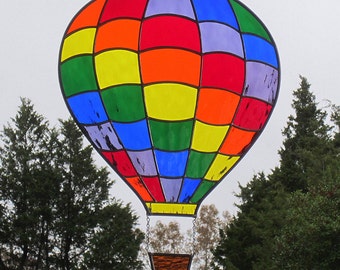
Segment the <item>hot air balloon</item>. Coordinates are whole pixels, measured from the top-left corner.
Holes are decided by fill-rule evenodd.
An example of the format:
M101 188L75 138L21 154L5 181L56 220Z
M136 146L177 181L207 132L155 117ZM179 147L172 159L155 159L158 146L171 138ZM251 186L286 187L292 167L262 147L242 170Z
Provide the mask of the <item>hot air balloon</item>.
M60 83L65 101L74 119L93 146L122 179L131 187L143 203L148 215L174 215L195 216L200 203L232 169L248 151L263 130L277 100L279 86L280 70L277 49L271 35L261 21L247 8L237 0L95 0L86 5L74 18L68 27L63 39L60 53L59 70Z

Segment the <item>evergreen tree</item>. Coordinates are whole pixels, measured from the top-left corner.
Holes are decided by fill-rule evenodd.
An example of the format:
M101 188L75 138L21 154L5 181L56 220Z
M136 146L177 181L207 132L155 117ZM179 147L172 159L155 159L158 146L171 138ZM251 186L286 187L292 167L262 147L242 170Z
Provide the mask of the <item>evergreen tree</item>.
M318 109L315 97L310 91L310 86L306 79L301 77L300 88L294 91L293 107L296 114L290 115L286 127L283 132L284 137L283 146L280 150L280 166L274 169L270 175L259 174L245 187L241 187L239 211L237 215L230 224L221 230L221 239L217 247L214 251L216 269L221 266L225 269L314 269L335 269L333 265L339 265L339 257L336 252L329 252L327 256L322 252L328 249L337 249L339 245L339 228L338 224L339 208L338 193L339 187L339 107L334 106L332 118L338 130L332 133L332 127L326 124L328 114L324 111ZM307 261L313 262L313 268Z
M92 146L83 147L83 139L82 134L72 120L61 121L61 134L59 151L57 161L57 169L60 176L58 180L59 188L57 196L54 227L55 233L58 236L54 244L58 251L56 254L57 264L60 269L73 269L77 266L84 251L88 240L88 236L96 226L95 214L107 203L108 197L108 193L111 182L108 177L108 173L105 168L97 169L92 158Z
M337 269L340 264L340 255L339 251L340 241L340 168L339 125L339 106L333 106L332 120L334 124L334 130L331 143L333 147L329 150L328 155L325 159L327 163L322 171L322 175L317 183L308 181L308 192L304 193L299 191L290 194L287 206L287 214L280 232L275 239L273 249L274 253L273 258L277 269Z
M309 184L318 183L327 167L332 149L330 134L331 128L325 123L327 114L324 110L318 109L314 94L310 92L310 85L305 77L301 77L300 87L293 92L294 98L292 106L296 115L290 115L288 119L287 125L283 131L284 138L283 146L279 152L281 158L279 169L274 172L276 178L285 186L286 190L291 192L298 190L307 191Z
M340 255L339 251L340 241L340 180L338 175L337 184L329 184L322 187L312 188L309 192L305 193L298 191L292 194L289 199L289 203L287 206L287 214L280 233L273 239L273 263L277 269L299 269L303 270L316 269L339 269L340 263ZM340 168L340 161L338 165Z
M50 221L52 203L51 199L55 191L54 176L51 172L51 147L54 139L53 132L49 132L48 122L40 115L34 111L34 107L28 99L21 99L22 103L16 116L12 120L13 126L7 125L1 134L3 145L0 149L1 179L0 185L1 195L1 202L6 212L4 216L5 222L0 224L3 237L1 245L2 255L4 255L3 261L7 261L12 268L19 269L23 269L27 264L38 269L42 269L43 260L47 266L47 259L46 255L50 250L48 239L49 230L46 226Z
M60 121L61 128L50 128L47 120L36 112L31 102L23 98L17 114L1 133L2 144L0 150L0 269L10 270L15 269L81 269L85 264L85 253L87 262L91 262L91 269L104 269L100 265L110 265L110 269L131 269L129 265L140 266L137 255L143 235L136 227L137 218L129 208L116 203L110 204L108 195L111 184L106 169L98 169L94 164L91 146L83 146L83 136L72 120ZM112 243L99 247L98 243L103 239L111 239ZM126 244L118 248L112 249L117 242ZM99 252L100 247L107 256ZM119 256L119 260L111 259Z
M144 238L144 234L140 230L135 228L138 217L131 212L130 206L122 206L122 203L114 202L101 210L96 217L97 221L96 233L91 236L85 256L84 269L102 270L103 269L128 270L137 270L142 269L142 262L137 259L140 246Z
M219 270L219 265L224 267L224 269L238 269L242 270L255 269L270 269L271 259L271 247L273 239L280 229L284 216L284 207L286 199L286 194L280 184L270 181L262 172L253 177L252 181L244 187L240 186L241 191L239 195L241 203L238 207L240 210L234 219L220 230L220 239L219 243L213 252L215 268Z

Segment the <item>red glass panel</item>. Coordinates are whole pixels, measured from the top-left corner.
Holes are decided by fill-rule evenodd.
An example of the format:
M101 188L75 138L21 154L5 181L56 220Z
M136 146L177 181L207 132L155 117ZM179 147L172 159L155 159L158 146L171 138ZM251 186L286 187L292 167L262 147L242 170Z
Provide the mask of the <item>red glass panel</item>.
M220 88L232 91L236 93L241 94L243 90L244 81L245 77L245 65L244 60L232 55L223 53L211 53L203 56L202 73L202 87L213 87Z

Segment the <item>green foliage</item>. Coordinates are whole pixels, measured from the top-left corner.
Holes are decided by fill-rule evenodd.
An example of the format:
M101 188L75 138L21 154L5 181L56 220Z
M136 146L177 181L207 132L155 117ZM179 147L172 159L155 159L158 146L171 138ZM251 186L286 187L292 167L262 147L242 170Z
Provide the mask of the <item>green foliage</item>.
M293 93L295 98L292 104L295 114L289 116L287 124L283 132L284 137L283 146L280 150L280 165L267 176L262 173L255 175L251 182L244 187L240 187L241 191L239 195L242 204L238 205L239 211L230 224L221 228L221 240L214 251L215 269L256 269L337 269L340 264L339 258L340 234L339 192L340 180L339 106L333 105L330 119L334 125L325 124L329 116L325 111L318 109L315 97L310 91L310 86L306 79L301 77L300 87Z
M132 269L129 265L140 266L137 255L143 235L139 230L135 228L137 217L131 213L130 208L117 203L110 204L108 196L111 184L106 169L97 169L92 158L92 147L83 145L83 136L72 120L60 121L60 128L50 128L47 120L36 112L31 102L23 98L17 114L1 133L0 165L0 269L81 269L85 263L91 262L91 269L106 269L99 266L108 262L112 269ZM103 238L124 242L124 246L120 245L120 250L112 248L114 242L107 243L101 242L101 247L107 256L98 252L98 241ZM120 260L111 260L120 253ZM124 218L124 223L119 219Z
M317 108L317 104L315 100L315 96L310 92L310 85L305 77L301 77L300 87L293 92L294 98L292 106L295 111L295 115L290 115L286 126L283 132L285 139L282 147L279 152L281 158L279 170L275 171L275 176L285 186L286 190L292 192L298 190L307 191L308 186L318 182L326 169L329 162L334 158L330 154L332 151L332 145L330 133L331 127L325 123L327 115L327 113Z
M53 166L50 153L54 151L50 147L55 144L54 130L49 131L47 121L40 115L35 112L33 106L29 100L22 99L22 103L16 116L12 120L14 127L7 125L1 134L4 146L0 148L1 180L0 187L1 203L6 212L5 218L5 223L0 224L2 230L4 234L1 244L1 248L4 253L9 265L16 269L24 269L24 266L32 264L39 266L43 263L42 253L50 253L50 246L45 240L49 234L49 229L46 224L50 222L51 214L52 197L55 192L55 176L53 173Z
M303 193L299 191L291 195L287 208L287 213L286 218L280 233L275 239L273 251L274 251L274 263L277 269L337 269L340 264L340 255L339 251L340 245L340 217L339 213L340 205L340 180L337 185L330 184L314 189L307 193Z
M284 207L286 199L286 194L281 186L268 180L263 173L254 176L250 183L245 187L241 187L241 192L239 196L241 200L241 204L239 205L240 211L237 216L225 228L220 230L220 235L221 239L216 249L214 250L215 264L227 267L226 269L251 269L270 269L271 259L271 254L270 247L273 239L279 230L284 217Z
M58 263L62 268L69 269L77 266L80 257L84 252L88 239L88 234L96 227L96 222L93 217L103 206L107 201L109 188L111 183L108 178L108 172L104 169L97 170L92 159L92 148L89 146L83 148L82 137L81 133L72 120L61 121L60 144L57 157L57 169L59 173L58 184L59 189L56 198L54 227L60 238L53 244L59 250L56 255Z
M138 217L131 212L130 206L122 206L121 203L114 202L102 209L102 211L96 216L97 222L96 233L91 237L89 247L85 254L84 269L96 269L100 270L104 269L131 270L135 270L142 269L142 265L140 261L137 260L139 248L144 238L144 234L139 230L134 228L137 223Z

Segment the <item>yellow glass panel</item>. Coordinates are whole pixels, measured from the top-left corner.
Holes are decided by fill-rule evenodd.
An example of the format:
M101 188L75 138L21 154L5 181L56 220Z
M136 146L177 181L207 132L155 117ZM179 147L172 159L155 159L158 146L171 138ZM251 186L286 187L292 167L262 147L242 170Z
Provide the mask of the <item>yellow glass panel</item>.
M76 32L67 37L64 41L61 56L61 62L73 56L81 54L90 54L93 52L93 48L94 40L96 32L96 28L87 28Z
M220 126L208 125L198 121L196 121L194 129L194 132L192 146L193 149L202 152L216 152L219 148L223 141L229 128L229 125L225 126Z
M129 83L140 83L140 77L138 61L138 57L137 53L131 51L125 50L111 50L98 54L95 58L95 66L99 85L101 89L112 86Z
M166 214L173 215L171 214L180 215L195 215L196 210L197 206L196 204L168 203L145 203L148 208L151 214Z
M146 109L149 116L156 119L167 120L182 120L189 119L194 117L195 110L197 97L197 89L192 87L180 84L170 83L163 83L159 84L155 84L146 86L144 90L145 96Z
M237 156L230 156L218 154L212 164L205 177L204 178L208 180L216 181L221 180L221 179L232 167L238 160L241 157Z

